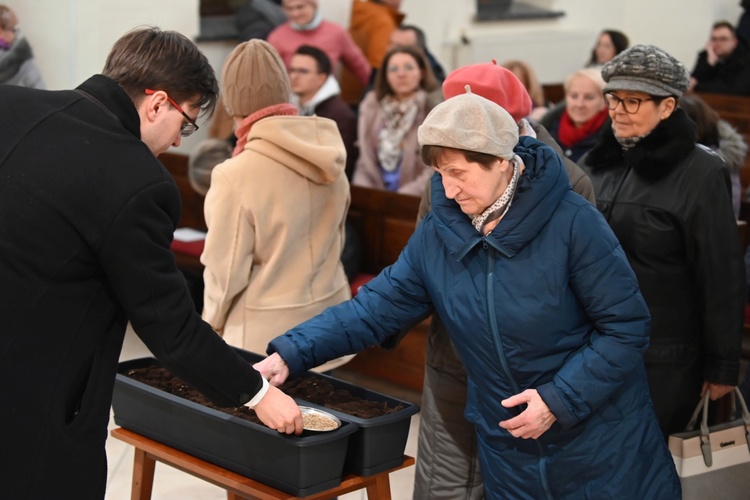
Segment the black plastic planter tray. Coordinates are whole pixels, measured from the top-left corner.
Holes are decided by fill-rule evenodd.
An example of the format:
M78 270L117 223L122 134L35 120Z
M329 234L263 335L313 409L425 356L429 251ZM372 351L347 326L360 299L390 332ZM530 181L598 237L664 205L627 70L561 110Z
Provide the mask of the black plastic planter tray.
M141 358L119 364L113 396L114 419L116 424L177 449L296 496L310 495L340 485L350 436L357 430L357 425L343 420L342 427L332 432L320 433L304 433L300 436L288 436L265 427L204 406L149 386L124 375L129 369L160 365L154 358Z
M347 390L356 398L385 403L390 407L402 406L404 408L388 415L366 419L360 418L297 398L298 403L328 411L336 416L344 422L355 423L359 428L350 438L348 451L346 456L345 471L364 476L370 476L397 466L402 463L412 416L419 412L419 406L402 400L398 399L322 374L307 372L305 376L321 377L331 382L335 388ZM247 351L237 350L239 354L252 363L259 361L265 357Z

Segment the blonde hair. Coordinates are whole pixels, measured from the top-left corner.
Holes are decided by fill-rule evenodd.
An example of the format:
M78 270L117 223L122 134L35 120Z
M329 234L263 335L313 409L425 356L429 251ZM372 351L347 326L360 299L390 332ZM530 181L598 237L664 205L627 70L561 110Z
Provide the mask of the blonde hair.
M535 106L544 106L546 102L543 90L534 71L531 66L524 62L519 60L509 60L500 65L513 73L521 82L526 89L532 101Z
M605 84L601 74L601 70L598 68L584 68L576 71L567 77L564 83L564 89L566 93L569 91L572 81L575 77L580 76L587 78L596 84L600 91L603 91Z

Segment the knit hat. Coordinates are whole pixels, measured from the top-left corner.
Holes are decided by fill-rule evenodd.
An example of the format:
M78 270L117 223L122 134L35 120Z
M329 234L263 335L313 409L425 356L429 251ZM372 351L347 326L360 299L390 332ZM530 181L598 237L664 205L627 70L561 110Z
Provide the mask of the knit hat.
M221 84L222 99L228 113L232 116L246 117L261 109L273 105L290 102L291 90L286 68L282 60L274 48L264 40L252 39L238 45L227 58L223 66Z
M418 129L418 141L420 146L433 145L483 153L509 160L514 156L513 149L518 141L518 127L516 122L508 112L497 104L477 94L472 93L470 85L466 85L465 93L447 99L432 109Z
M472 92L489 100L504 108L513 118L517 122L530 114L532 107L532 102L527 90L517 77L510 70L498 65L493 59L492 63L481 63L468 65L455 70L449 74L443 83L442 88L445 100L464 93L466 84L470 85Z
M686 68L676 59L659 48L652 45L636 45L622 52L603 66L601 72L605 83L604 92L619 90L641 91L654 96L674 96L679 97L689 87L689 74Z

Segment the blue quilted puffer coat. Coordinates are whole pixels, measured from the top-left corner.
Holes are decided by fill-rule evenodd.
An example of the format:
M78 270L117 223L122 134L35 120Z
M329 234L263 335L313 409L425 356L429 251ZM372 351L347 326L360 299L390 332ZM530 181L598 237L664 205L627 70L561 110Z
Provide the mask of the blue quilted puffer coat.
M432 212L421 222L397 261L359 291L356 298L332 308L272 341L268 352L279 352L294 374L333 358L379 344L425 317L434 307L443 321L467 369L469 393L465 415L477 431L487 499L680 498L680 486L672 460L658 426L647 387L643 359L648 344L649 314L632 271L619 243L596 208L572 191L560 160L550 148L531 138L521 138L515 152L525 165L512 206L496 228L487 236L477 232L455 202L446 198L439 174L432 178ZM523 408L504 408L500 401L534 387L558 420L538 440L515 438L497 424L518 414Z

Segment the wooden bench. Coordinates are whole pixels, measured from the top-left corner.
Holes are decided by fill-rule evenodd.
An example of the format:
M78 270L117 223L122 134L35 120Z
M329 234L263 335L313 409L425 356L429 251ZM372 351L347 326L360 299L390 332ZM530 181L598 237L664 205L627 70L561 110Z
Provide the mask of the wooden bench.
M361 272L376 276L382 269L395 262L415 228L420 199L416 197L352 186L348 220L361 237L363 250ZM421 391L423 382L428 319L414 328L395 348L389 349L374 347L359 354L341 369L376 378L414 390ZM206 230L203 208L204 198L193 191L189 182L187 170L187 155L164 153L159 158L176 181L182 197L182 215L179 226ZM202 273L202 266L198 257L176 254L178 266L185 271L194 275Z
M559 103L565 100L565 96L564 85L561 83L557 83L553 84L543 84L542 88L544 96L546 102L551 102L555 104Z

